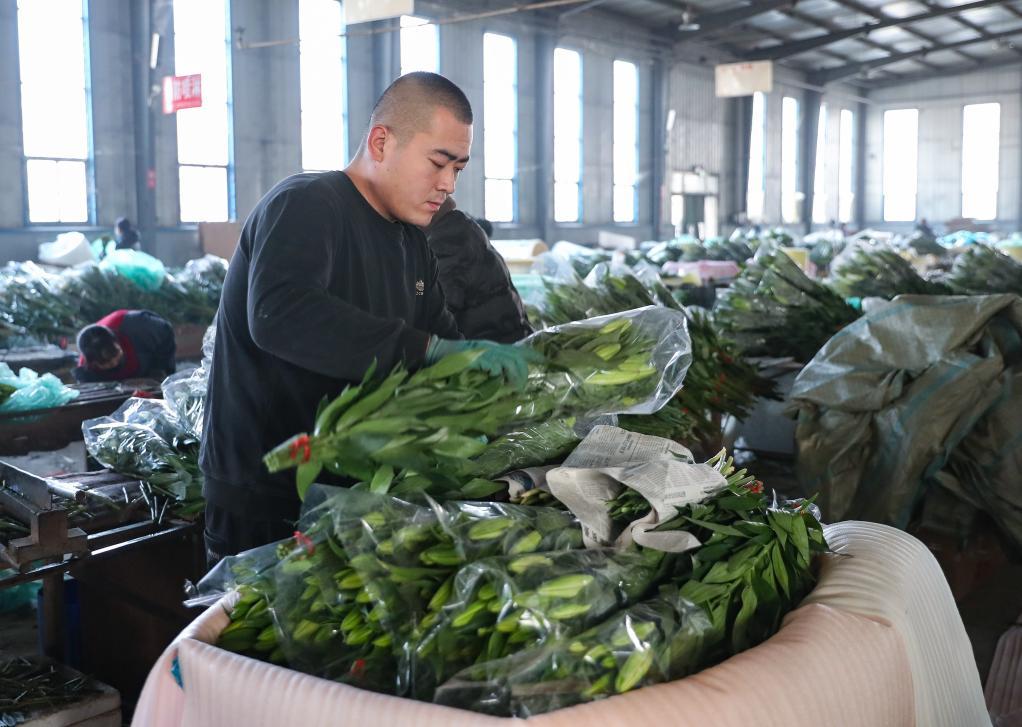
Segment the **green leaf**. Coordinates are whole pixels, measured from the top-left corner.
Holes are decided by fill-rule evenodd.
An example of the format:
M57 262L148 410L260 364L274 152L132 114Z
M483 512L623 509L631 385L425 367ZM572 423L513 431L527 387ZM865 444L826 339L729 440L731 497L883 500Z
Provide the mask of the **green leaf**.
M791 596L787 567L783 558L780 544L774 543L771 547L771 558L773 565L773 574L784 594L786 599L790 600Z
M732 633L732 648L736 652L746 649L749 645L748 633L749 623L755 613L758 603L758 598L751 584L744 587L741 597L742 606L734 622Z
M461 488L459 495L467 499L480 499L489 496L506 488L506 483L492 481L479 478L474 478Z
M768 516L789 534L792 532L794 514L788 511L782 510L770 510Z
M712 584L729 583L735 579L735 575L730 569L727 562L723 561L718 561L712 566L710 570L703 578L704 583Z
M699 549L693 557L700 565L710 565L720 560L728 555L733 549L731 544L719 542L714 544L709 544Z
M749 536L755 536L770 532L769 524L759 521L743 520L735 523L735 527L744 533Z
M757 495L752 495L736 496L732 495L719 498L716 502L717 506L723 509L739 512L754 510L762 505L762 497Z
M757 596L764 605L768 605L780 609L781 603L780 595L778 592L772 563L768 560L762 569L758 569L753 575L752 580L753 587L755 588Z
M382 465L376 471L370 483L369 488L371 492L378 493L387 493L394 478L394 468L388 465Z
M470 349L447 355L434 365L421 369L413 378L413 383L429 381L434 381L451 377L469 368L479 357L485 353L485 349Z
M453 434L448 436L445 440L434 447L434 453L439 455L452 457L460 459L468 459L478 455L486 448L486 444L478 439L461 435Z
M810 556L808 534L802 516L794 515L792 522L792 540L797 549L802 566L808 568Z
M750 545L743 548L730 557L728 563L728 567L733 573L744 572L743 566L756 556L762 553L762 548L755 545Z
M360 434L395 434L413 430L424 429L421 422L413 418L405 417L372 417L361 421L346 429L345 433L349 435Z
M357 402L351 405L343 414L337 422L335 430L342 431L377 411L393 394L396 389L406 378L407 374L404 370L399 368L389 376L373 391L365 395Z
M322 466L320 462L316 460L312 460L298 466L296 477L298 495L301 500L304 500L308 490L320 473Z
M333 430L334 424L344 410L358 395L362 388L360 385L346 387L343 392L317 414L314 433L318 436Z
M726 535L739 537L745 539L749 537L736 528L726 525L720 524L685 516L685 519L694 524L717 533L721 533Z
M728 588L726 585L716 584L708 584L695 580L689 580L684 584L680 590L680 594L694 603L701 604L718 597L727 592Z
M767 512L767 520L770 527L776 535L780 543L781 547L785 547L788 539L788 531L779 524L775 519L775 512Z

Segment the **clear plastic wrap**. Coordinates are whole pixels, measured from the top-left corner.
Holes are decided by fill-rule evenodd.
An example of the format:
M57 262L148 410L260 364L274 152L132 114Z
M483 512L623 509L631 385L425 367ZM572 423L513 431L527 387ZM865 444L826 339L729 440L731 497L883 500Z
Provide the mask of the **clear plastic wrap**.
M558 326L539 332L520 342L543 355L544 362L531 366L524 392L516 389L501 378L470 367L477 352L468 351L450 355L438 363L411 374L399 368L384 378L369 378L320 408L312 434L299 434L270 451L263 460L271 472L298 466L298 488L301 495L323 468L370 483L375 491L386 491L400 481L402 494L424 490L436 495L453 493L462 498L478 497L469 460L484 453L486 438L562 417L588 418L615 413L650 413L660 408L678 392L692 358L685 313L654 306Z
M16 376L7 363L0 363L0 386L4 387L0 395L0 414L32 411L63 406L76 398L79 394L78 390L65 386L57 377L49 373L41 375L30 369L22 368Z
M859 240L850 244L832 262L830 267L831 273L827 283L834 291L847 298L858 298L877 297L889 299L901 294L920 294L933 295L950 294L950 288L943 284L926 280L917 273L910 262L888 245L866 240Z
M505 434L490 443L482 453L470 462L471 475L489 479L514 469L552 463L562 459L581 441L573 418L554 420L524 427Z
M361 517L361 529L339 531L353 568L365 585L376 619L370 616L365 620L384 630L382 639L392 645L393 662L387 663L388 684L375 686L397 694L410 694L416 687L418 643L439 617L452 591L457 572L464 564L498 554L525 553L542 548L577 548L581 546L581 532L577 521L570 513L548 508L534 508L492 503L448 503L418 508L393 498L377 498L377 506ZM375 673L362 674L362 684Z
M541 376L530 375L530 387L550 396L560 392L564 414L592 417L608 414L649 414L662 408L680 389L692 359L691 343L684 312L656 306L640 308L552 327L533 334L520 343L543 353L548 363L548 372Z
M74 307L60 293L58 276L48 273L32 262L21 263L11 262L0 269L0 322L8 330L11 337L32 336L47 340L56 340L62 337L73 336L79 328L79 322Z
M413 503L396 498L359 490L334 490L322 504L306 508L295 539L297 546L275 567L272 606L279 628L281 653L288 663L306 672L370 689L401 694L409 690L408 672L397 665L407 663L430 613L439 610L449 593L454 574L463 563L499 553L524 552L531 548L560 548L581 547L581 534L576 519L564 511L487 503Z
M858 313L834 291L811 279L783 252L771 244L758 248L755 258L729 287L719 294L714 309L714 319L725 334L736 342L741 353L748 356L791 357L800 362L808 361L832 335L858 317Z
M771 501L752 478L717 459L729 486L705 501L687 504L661 528L691 530L703 544L697 551L679 555L637 547L581 550L582 529L572 515L559 509L487 503L400 499L362 489L311 488L295 536L229 561L200 584L200 592L235 585L241 593L217 645L357 687L498 714L524 716L682 676L767 639L812 584L811 557L827 547L811 503Z
M430 699L437 686L473 663L498 659L558 637L572 635L592 626L616 611L643 598L674 561L674 557L657 551L595 549L591 550L549 550L476 560L462 567L455 577L451 596L437 614L436 623L423 630L422 637L408 651L411 659L405 666L411 697Z
M182 422L172 407L165 400L130 398L110 416L87 420L82 423L83 436L87 451L97 462L114 471L143 479L162 494L178 501L176 508L180 514L195 514L202 506L202 476L198 467L199 440Z
M642 687L683 677L704 666L708 645L713 641L713 627L705 612L680 594L676 586L664 586L656 596L617 612L597 625L571 637L557 639L547 644L522 650L505 658L475 664L458 673L435 691L434 702L498 716L524 718Z
M202 344L203 358L200 366L191 370L173 374L165 379L161 386L164 398L174 410L183 426L197 438L201 438L205 400L208 381L208 374L212 359L212 351L215 338L215 325L210 325L204 335Z

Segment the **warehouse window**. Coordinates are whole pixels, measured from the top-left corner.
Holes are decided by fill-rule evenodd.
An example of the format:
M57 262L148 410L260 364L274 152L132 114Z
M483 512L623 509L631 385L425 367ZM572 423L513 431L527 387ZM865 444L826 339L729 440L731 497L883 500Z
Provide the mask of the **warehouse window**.
M851 110L842 109L840 113L839 136L839 221L843 223L851 222L854 215L854 203L855 199L854 186L855 124L854 114Z
M764 216L765 186L765 169L766 101L764 93L758 92L753 95L747 191L746 213L750 221L761 222Z
M819 113L816 146L814 180L814 189L812 218L814 223L826 223L828 219L827 158L827 104L821 104Z
M791 224L799 222L801 217L798 201L798 165L799 103L797 99L790 97L784 97L782 101L781 186L781 193L782 219L784 223Z
M231 218L233 210L232 107L230 80L230 63L229 2L211 2L207 0L173 0L174 20L175 75L201 74L202 107L177 111L177 137L180 193L180 218L181 222L224 221Z
M412 72L418 71L439 72L439 52L438 29L435 24L430 24L428 19L415 16L400 16L400 59L402 75Z
M683 194L672 194L670 201L670 212L671 224L677 235L681 233L681 226L684 220L684 213L685 199Z
M615 222L636 222L636 206L638 171L638 127L639 105L638 70L636 64L615 59L613 67L613 217Z
M63 223L86 222L93 218L89 191L92 174L89 61L88 52L88 19L84 0L17 0L23 144L26 168L28 223L59 222Z
M984 103L964 106L963 115L962 172L962 217L983 220L996 219L999 175L1000 103Z
M884 114L883 143L883 177L884 221L914 221L916 214L918 144L918 109L887 110Z
M517 56L515 39L504 35L488 33L484 34L484 129L484 206L486 219L496 222L513 222L515 218L516 200L517 114Z
M581 158L582 146L582 77L581 58L580 53L558 47L554 52L554 219L558 222L577 222L580 218Z
M347 158L346 139L347 120L346 99L346 64L341 7L337 0L300 0L299 5L301 123L302 167L307 171L341 169Z

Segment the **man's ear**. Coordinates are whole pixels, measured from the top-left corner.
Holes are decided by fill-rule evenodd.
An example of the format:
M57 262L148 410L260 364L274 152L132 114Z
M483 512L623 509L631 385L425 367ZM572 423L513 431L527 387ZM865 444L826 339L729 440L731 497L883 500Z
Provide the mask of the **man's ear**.
M391 135L390 130L385 126L381 124L376 124L369 131L367 141L367 149L370 156L375 162L383 162L386 143Z

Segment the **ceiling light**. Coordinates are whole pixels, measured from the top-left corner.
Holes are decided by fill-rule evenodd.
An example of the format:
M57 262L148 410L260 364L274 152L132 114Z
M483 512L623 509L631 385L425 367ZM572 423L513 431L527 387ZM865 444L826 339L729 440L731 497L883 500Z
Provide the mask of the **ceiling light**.
M698 22L694 22L690 8L686 8L682 13L682 21L678 28L679 31L690 32L699 30L701 26Z

